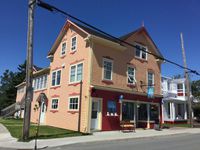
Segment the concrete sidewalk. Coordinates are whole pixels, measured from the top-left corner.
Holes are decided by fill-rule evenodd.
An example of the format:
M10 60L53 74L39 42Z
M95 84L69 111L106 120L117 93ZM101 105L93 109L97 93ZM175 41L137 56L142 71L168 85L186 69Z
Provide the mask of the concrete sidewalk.
M192 128L194 129L186 128L174 128L170 129L165 129L161 131L149 130L144 130L140 129L136 130L136 133L132 132L127 133L123 133L119 131L99 132L97 132L92 135L84 136L72 137L62 138L52 139L38 140L38 148L48 147L52 147L66 145L78 143L97 142L98 141L119 140L124 139L145 138L150 137L161 136L165 136L179 134L192 134L199 133L200 135L200 129L198 128ZM33 149L34 147L34 141L26 142L17 142L17 140L11 137L7 138L7 140L6 140L2 138L0 140L0 147L10 148L19 149Z

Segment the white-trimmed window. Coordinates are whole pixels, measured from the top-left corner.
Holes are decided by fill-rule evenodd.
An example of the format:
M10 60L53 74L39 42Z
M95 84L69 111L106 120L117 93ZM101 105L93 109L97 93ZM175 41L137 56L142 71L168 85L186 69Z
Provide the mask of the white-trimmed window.
M148 72L147 79L148 77L147 82L148 82L148 86L154 86L154 73L150 72Z
M56 86L60 85L61 77L61 70L57 70L53 72L52 73L52 86Z
M66 54L67 46L67 42L66 41L62 43L61 48L61 56L65 55Z
M58 99L52 99L51 105L51 109L58 109Z
M76 82L80 82L82 80L83 74L83 63L78 63L80 64L71 65L70 68L70 83Z
M47 86L47 75L43 75L38 77L37 77L33 79L33 88L34 90L38 90L45 89Z
M128 66L127 69L127 83L130 84L134 84L136 82L135 75L135 68L134 67Z
M71 38L71 51L76 51L77 47L77 36L75 36Z
M147 48L147 47L137 43L136 45L135 43L135 57L142 59L147 60L147 53L144 51L148 51Z
M103 79L106 80L112 80L112 75L113 65L113 61L109 59L104 58L103 61Z
M78 110L79 108L79 98L77 97L70 97L69 100L69 104L68 102L69 106L69 110Z

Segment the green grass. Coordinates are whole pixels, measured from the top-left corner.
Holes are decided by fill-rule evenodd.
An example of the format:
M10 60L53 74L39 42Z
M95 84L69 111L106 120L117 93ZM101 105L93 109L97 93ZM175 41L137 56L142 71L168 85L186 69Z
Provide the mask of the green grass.
M80 136L85 134L79 132L63 129L50 126L41 125L39 129L39 132L38 139L42 139L59 138L63 137ZM22 140L22 132L23 120L21 119L1 119L0 117L0 123L2 123L9 131L12 136L16 138L20 141ZM35 137L37 126L36 124L31 123L30 130L30 135L29 140L34 139Z
M188 124L172 124L164 123L166 124L162 124L162 126L169 127L169 128L176 127L180 127L189 128L191 126Z

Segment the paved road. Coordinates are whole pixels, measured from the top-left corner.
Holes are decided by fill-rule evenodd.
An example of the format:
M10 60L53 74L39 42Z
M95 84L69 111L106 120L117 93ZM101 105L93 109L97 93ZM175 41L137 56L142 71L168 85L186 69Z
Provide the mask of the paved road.
M46 148L49 150L200 150L200 134L182 134L180 135L174 135L162 137L158 137L139 139L120 140L114 141L99 142L91 143L75 144L71 145L63 146L52 148Z

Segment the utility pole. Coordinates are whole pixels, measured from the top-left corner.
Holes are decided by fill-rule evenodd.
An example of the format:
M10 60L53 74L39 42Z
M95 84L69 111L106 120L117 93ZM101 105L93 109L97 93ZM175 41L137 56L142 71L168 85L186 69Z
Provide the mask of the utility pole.
M23 140L27 140L29 136L30 122L31 108L31 104L33 96L32 82L32 78L33 72L32 74L33 62L33 30L34 14L34 10L36 2L36 0L29 0L28 5L28 25L27 42L27 47L26 64L26 87L25 104L24 116L23 127Z
M183 38L183 34L181 33L180 32L181 43L182 51L184 66L185 67L184 71L186 80L187 94L188 109L189 113L188 124L190 124L190 127L193 127L193 124L192 111L193 113L192 108L192 103L190 97L190 86L189 73L187 69L185 68L187 68L186 59L184 44Z

